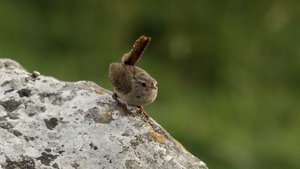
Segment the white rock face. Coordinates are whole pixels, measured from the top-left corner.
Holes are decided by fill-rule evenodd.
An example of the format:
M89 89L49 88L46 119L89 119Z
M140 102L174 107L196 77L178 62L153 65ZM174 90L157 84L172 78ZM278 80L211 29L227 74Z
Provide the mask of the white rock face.
M16 62L9 59L0 59L0 169L13 169L17 168L24 169L118 169L159 169L207 169L206 165L187 151L178 143L160 126L153 120L138 112L137 108L129 107L135 116L124 114L122 110L111 96L112 92L103 89L92 82L82 81L73 83L60 81L52 77L29 73Z

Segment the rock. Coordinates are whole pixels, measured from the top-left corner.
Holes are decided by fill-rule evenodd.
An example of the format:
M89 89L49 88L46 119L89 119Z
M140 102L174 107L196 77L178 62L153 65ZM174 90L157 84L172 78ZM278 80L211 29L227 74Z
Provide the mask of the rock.
M132 169L145 168L196 169L207 169L206 165L187 151L177 142L158 124L135 107L128 107L133 115L125 114L112 97L112 92L104 89L92 82L82 81L72 83L60 81L55 78L41 75L37 72L29 73L18 63L9 59L0 59L0 168L7 169L19 168L24 169L34 169L38 168L49 169L86 169L109 168L119 169L123 168Z

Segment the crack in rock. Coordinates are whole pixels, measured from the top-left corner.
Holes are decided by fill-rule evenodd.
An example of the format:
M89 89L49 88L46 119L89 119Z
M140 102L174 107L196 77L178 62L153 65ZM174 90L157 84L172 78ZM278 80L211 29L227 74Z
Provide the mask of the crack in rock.
M47 166L50 166L50 163L58 157L58 155L54 155L49 153L43 152L42 151L42 156L41 156L35 159L42 161L41 162L41 163Z
M2 101L0 101L0 105L1 105L7 110L5 111L12 112L18 108L19 106L19 105L23 104L19 101L17 101L13 99L12 100Z
M18 93L20 97L29 97L31 94L31 90L27 89L22 89L17 92Z
M56 118L52 118L50 119L44 119L45 124L46 126L49 130L53 130L58 124L58 119Z
M6 166L5 164L4 169L35 169L35 164L33 159L29 157L25 156L24 155L21 159L21 160L16 161L12 161L10 158L6 157ZM0 167L1 169L1 165Z

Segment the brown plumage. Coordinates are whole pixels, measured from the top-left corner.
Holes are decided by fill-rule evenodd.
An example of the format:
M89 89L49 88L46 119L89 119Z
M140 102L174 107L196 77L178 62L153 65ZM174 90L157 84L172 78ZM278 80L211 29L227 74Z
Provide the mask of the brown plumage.
M142 34L136 41L131 50L127 53L123 55L122 59L122 63L129 65L135 65L140 59L144 51L145 51L151 40L151 37L147 37L143 35Z
M156 80L149 75L146 71L141 68L134 66L138 61L149 43L151 38L145 36L141 36L135 43L131 51L122 57L122 63L114 63L110 64L109 69L109 77L111 82L114 87L114 91L117 96L119 100L127 104L138 106L140 106L152 103L156 99L157 93L157 84Z

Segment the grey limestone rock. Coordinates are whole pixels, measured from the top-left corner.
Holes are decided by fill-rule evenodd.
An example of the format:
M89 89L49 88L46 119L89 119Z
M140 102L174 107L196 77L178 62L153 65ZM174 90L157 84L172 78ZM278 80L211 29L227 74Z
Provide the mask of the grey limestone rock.
M48 76L41 75L37 72L29 73L18 63L9 59L0 59L0 169L82 169L120 169L124 168L131 169L149 168L154 169L158 168L165 169L207 169L206 165L187 151L158 124L152 119L144 114L137 107L128 107L132 114L126 114L112 97L112 92L104 89L91 82L85 81L73 82L64 82Z

